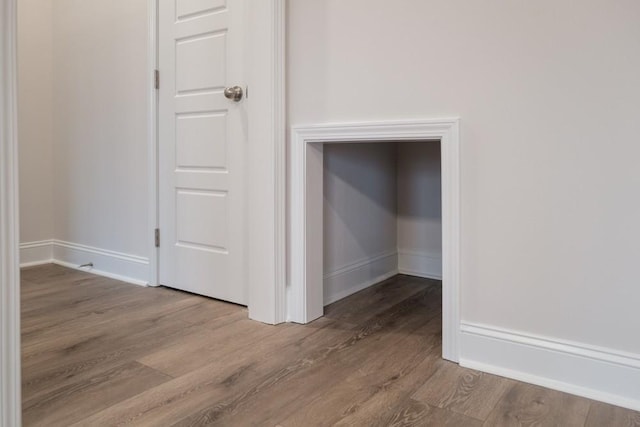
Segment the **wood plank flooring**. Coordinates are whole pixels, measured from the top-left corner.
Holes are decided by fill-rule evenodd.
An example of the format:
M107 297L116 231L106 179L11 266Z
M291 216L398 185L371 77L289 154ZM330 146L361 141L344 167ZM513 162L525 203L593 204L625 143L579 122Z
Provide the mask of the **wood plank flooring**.
M441 359L441 284L435 281L400 275L329 306L324 317L306 326L290 324L271 326L248 320L246 308L164 288L143 288L49 264L22 270L23 406L25 426L192 426L207 425L230 426L535 426L640 426L639 413L460 367Z

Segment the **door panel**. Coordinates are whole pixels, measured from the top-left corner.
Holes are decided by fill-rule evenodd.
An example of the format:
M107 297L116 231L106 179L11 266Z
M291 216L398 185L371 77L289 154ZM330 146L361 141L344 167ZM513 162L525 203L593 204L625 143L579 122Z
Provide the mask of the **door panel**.
M181 0L177 2L176 9L176 19L184 19L196 15L213 12L223 8L227 5L225 0Z
M243 84L242 59L243 1L197 0L161 0L159 11L159 55L161 82L159 97L159 184L161 245L160 250L160 284L241 304L247 304L244 249L245 227L244 151L246 144L246 120L245 101L235 102L224 97L225 87Z
M190 37L177 41L176 46L176 87L178 94L182 94L194 91L212 89L225 85L226 77L226 68L221 59L226 57L226 45L227 41L226 32L201 35Z
M218 169L225 169L227 165L226 146L226 130L227 116L225 111L196 114L184 114L176 117L176 165L180 168L192 168L196 167Z

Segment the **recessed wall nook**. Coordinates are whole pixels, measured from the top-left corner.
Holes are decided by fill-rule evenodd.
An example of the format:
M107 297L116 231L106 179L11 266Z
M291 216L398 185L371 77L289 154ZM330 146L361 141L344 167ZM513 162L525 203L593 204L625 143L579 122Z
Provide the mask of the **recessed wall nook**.
M459 306L459 202L458 119L320 125L293 128L291 140L291 181L290 279L287 289L287 315L289 320L305 324L323 315L324 305L400 272L416 274L416 265L426 268L429 260L433 271L420 275L437 277L440 272L437 268L440 263L443 283L443 358L458 361ZM325 160L331 171L342 171L349 179L367 172L348 169L332 161L330 153L339 150L357 156L358 144L364 144L363 163L377 163L382 167L372 175L382 179L383 193L376 196L383 206L376 213L372 211L375 199L364 196L360 202L353 200L349 202L362 205L352 213L357 216L359 208L370 209L370 214L378 217L375 221L386 221L391 225L383 230L389 247L366 260L357 261L328 273L324 268L337 264L337 259L325 259L325 244L335 245L335 241L325 239L327 231L340 227L337 216L325 202L325 196L335 190L336 176L330 173L325 177ZM389 208L395 198L395 207L410 207L404 200L408 168L398 173L396 161L400 158L420 159L415 150L427 153L439 144L441 179L440 193L442 226L441 265L437 255L424 256L427 251L415 251L415 242L405 235L408 224L400 214L399 221L391 217ZM393 249L393 242L408 242L408 248ZM437 248L439 244L436 232L432 239L423 239ZM373 253L380 241L369 243ZM398 182L403 183L399 192L395 192ZM348 190L339 197L349 197ZM419 252L423 259L417 260ZM373 239L380 235L374 232ZM439 195L437 191L431 197Z
M324 177L323 246L324 276L323 299L325 306L379 282L399 274L442 280L440 144L438 140L421 142L355 143L336 144L330 143L324 145Z

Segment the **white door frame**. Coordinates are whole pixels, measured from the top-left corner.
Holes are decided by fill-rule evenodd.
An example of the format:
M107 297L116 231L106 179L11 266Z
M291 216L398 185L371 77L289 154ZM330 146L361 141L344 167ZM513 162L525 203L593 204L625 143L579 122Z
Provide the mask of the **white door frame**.
M159 249L155 245L156 230L159 226L159 216L158 137L158 91L156 87L156 71L158 67L158 0L148 0L148 21L147 58L147 151L148 158L147 162L148 174L147 178L148 192L148 219L147 242L149 250L149 273L148 286L159 286Z
M20 342L20 312L19 259L18 172L17 119L16 48L16 0L4 0L0 5L0 230L0 427L11 427L21 425Z
M249 318L263 322L273 324L284 322L284 289L286 278L285 232L285 194L286 188L285 137L285 46L286 0L249 0L246 48L248 94L246 99L249 119L248 130L247 169L248 204L247 221L248 236L247 251ZM149 285L158 286L159 258L159 249L155 247L155 230L159 224L158 143L157 125L158 91L154 89L154 73L158 66L158 27L157 22L158 0L149 0L149 50L148 69L150 94L148 100L149 166L149 224L150 270Z
M290 185L291 202L290 213L290 281L287 291L287 320L305 324L323 315L323 143L426 141L440 140L441 144L442 182L442 235L443 271L443 358L457 362L459 358L460 311L459 279L460 275L460 182L459 159L459 129L458 118L389 122L329 124L293 127L291 132Z
M248 67L248 83L249 138L247 158L248 212L248 226L249 318L267 323L274 324L286 321L285 309L286 265L286 115L285 102L286 0L252 0L249 10Z

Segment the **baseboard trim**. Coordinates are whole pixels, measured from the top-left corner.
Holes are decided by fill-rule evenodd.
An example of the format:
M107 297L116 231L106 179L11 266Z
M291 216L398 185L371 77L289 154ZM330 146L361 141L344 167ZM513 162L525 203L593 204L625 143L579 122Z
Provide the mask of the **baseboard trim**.
M149 259L144 257L58 240L54 239L41 241L24 243L20 245L20 268L51 263L71 268L141 286L147 286L149 282L150 266ZM93 263L93 268L79 268L79 266L88 263Z
M51 263L65 267L105 277L136 285L145 287L148 286L148 282L144 280L140 280L133 278L112 273L94 268L81 268L79 265L75 264L54 259Z
M138 285L147 286L149 281L149 259L142 257L109 250L58 240L54 240L53 245L53 259L55 264L62 265L67 267L76 268L80 265L89 263L93 263L93 268L83 268L84 271Z
M36 241L23 243L19 244L20 254L20 268L35 266L51 263L53 259L53 240L44 240L40 241Z
M408 249L398 249L398 269L401 275L402 274L432 279L442 280L442 255L440 254L419 251Z
M638 411L640 407L640 355L626 353L588 345L526 334L477 324L463 323L461 327L461 350L460 365L469 368L542 386Z
M324 275L324 294L323 301L325 306L355 293L398 274L397 263L397 252L393 251L384 253L352 263L332 272L328 273Z

